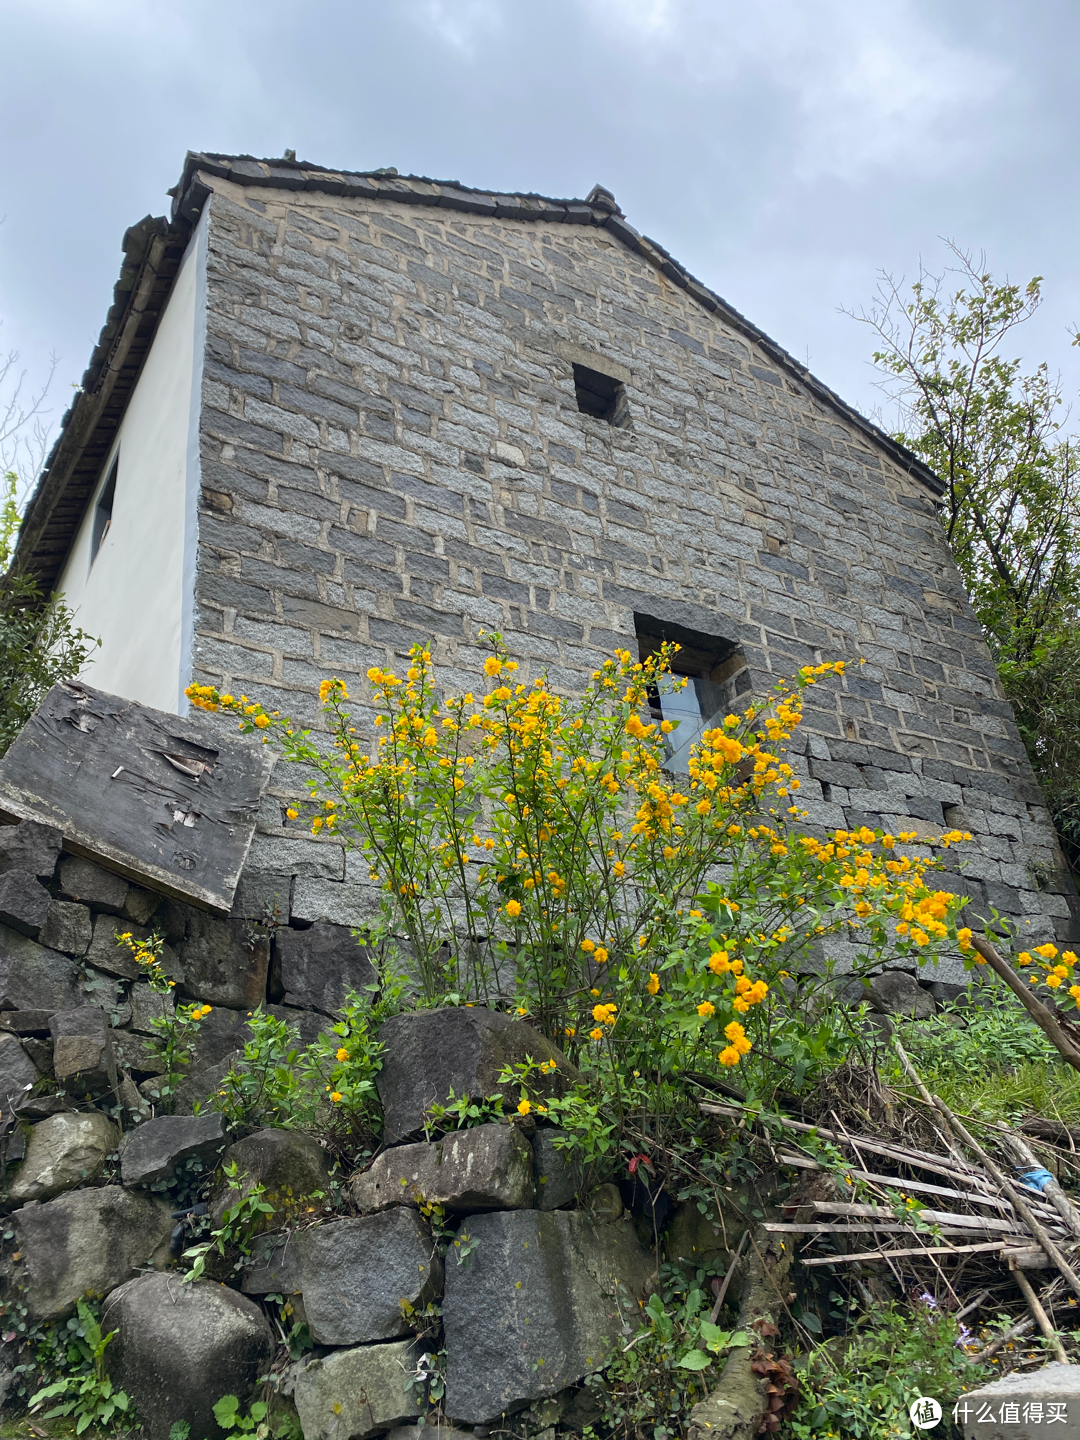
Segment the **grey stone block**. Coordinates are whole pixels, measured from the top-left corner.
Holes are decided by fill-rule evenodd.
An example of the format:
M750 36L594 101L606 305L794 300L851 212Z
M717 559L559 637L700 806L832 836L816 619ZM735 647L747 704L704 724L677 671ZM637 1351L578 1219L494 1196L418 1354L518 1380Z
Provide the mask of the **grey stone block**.
M62 838L60 831L50 826L35 821L23 820L17 824L0 826L0 875L10 870L25 872L44 882L53 878L61 850Z
M117 1081L115 1057L104 1011L96 1006L83 1006L72 1010L58 1012L51 1017L50 1028L54 1048L53 1069L56 1081L71 1093L93 1095L107 1089L115 1089Z
M455 1421L483 1425L528 1401L553 1395L603 1366L634 1311L653 1268L652 1257L640 1248L630 1220L599 1226L581 1212L519 1210L471 1217L466 1228L476 1244L466 1265L448 1264L443 1312L447 1357L446 1413Z
M10 1110L15 1103L26 1095L38 1078L37 1069L19 1039L12 1034L3 1031L0 1035L0 1110Z
M129 1279L144 1265L165 1263L173 1224L167 1203L158 1199L134 1194L118 1185L73 1191L41 1204L28 1203L12 1215L9 1222L16 1235L14 1250L21 1256L12 1266L11 1279L20 1288L32 1322L55 1320L73 1311L77 1300L89 1292L104 1294Z
M414 1340L337 1350L322 1358L310 1359L295 1368L294 1397L305 1440L365 1440L416 1416L423 1404L404 1383L415 1370L422 1349Z
M301 1253L297 1235L272 1233L259 1236L253 1244L249 1265L243 1270L241 1287L244 1294L259 1295L277 1293L291 1296L302 1290Z
M107 1352L107 1367L115 1385L131 1396L146 1440L167 1440L176 1422L187 1422L191 1434L210 1440L224 1440L213 1413L213 1405L225 1395L235 1395L246 1410L258 1379L266 1372L275 1346L269 1324L258 1306L234 1290L206 1280L184 1285L176 1273L143 1275L121 1286L106 1298L103 1323L116 1334Z
M148 983L139 981L132 985L128 998L131 1009L130 1029L139 1033L152 1036L158 1033L153 1023L154 1019L170 1018L175 1008L173 992L165 993L153 990Z
M312 1008L330 1015L341 1010L349 991L362 992L376 981L376 974L367 950L354 936L350 928L319 920L307 930L281 928L275 930L273 940L272 987L284 996L285 1004Z
M0 1008L54 1011L77 1006L81 1000L77 967L69 958L0 925Z
M355 1179L352 1188L354 1203L364 1212L374 1212L393 1206L423 1200L441 1205L450 1212L472 1212L500 1209L532 1208L535 1193L532 1149L520 1130L512 1125L494 1123L453 1132L438 1141L393 1147L382 1152L368 1169Z
M223 1156L223 1167L235 1164L242 1183L240 1196L246 1195L256 1183L264 1186L263 1199L278 1208L328 1189L329 1179L325 1152L312 1137L297 1131L263 1129L229 1146ZM226 1205L235 1203L238 1193L232 1189L219 1193L210 1211L215 1224L220 1224L220 1217Z
M130 888L127 881L80 856L66 856L60 864L60 889L64 897L90 906L92 910L121 915Z
M384 1108L385 1139L398 1141L422 1129L428 1106L447 1101L451 1087L456 1095L488 1096L500 1091L509 1096L516 1093L512 1086L500 1086L498 1076L506 1065L532 1060L556 1062L554 1071L544 1079L551 1093L560 1093L563 1086L576 1078L577 1073L566 1057L530 1026L498 1012L476 1007L458 1007L405 1013L383 1022L379 1037L385 1044L383 1068L377 1077L378 1092Z
M24 871L11 870L0 875L0 922L21 933L37 939L46 921L51 901L50 894L34 875Z
M5 1198L11 1203L21 1204L32 1201L43 1201L95 1178L102 1172L107 1155L116 1149L120 1138L118 1129L107 1116L97 1110L81 1113L58 1114L33 1125L28 1138L25 1156L7 1187Z
M221 921L195 911L189 911L185 940L177 947L183 976L182 989L193 998L218 1005L250 1011L265 1000L269 957L269 942L246 921L233 919Z
M326 1222L303 1231L297 1238L300 1251L304 1307L311 1335L319 1344L346 1345L391 1339L410 1333L409 1317L401 1301L419 1310L442 1292L442 1263L430 1231L417 1212L409 1208L396 1208L377 1215Z
M146 1121L126 1134L120 1148L121 1176L123 1185L149 1185L170 1178L191 1160L198 1160L205 1169L212 1170L226 1143L224 1121L220 1114L212 1113L196 1117L176 1116L159 1116Z
M1018 1371L962 1394L958 1403L958 1415L965 1440L1040 1440L1049 1425L1054 1424L1053 1434L1063 1440L1080 1440L1080 1365L1051 1362L1034 1371Z
M75 957L85 956L90 946L93 930L90 911L82 904L54 899L49 906L47 915L39 936L42 945Z

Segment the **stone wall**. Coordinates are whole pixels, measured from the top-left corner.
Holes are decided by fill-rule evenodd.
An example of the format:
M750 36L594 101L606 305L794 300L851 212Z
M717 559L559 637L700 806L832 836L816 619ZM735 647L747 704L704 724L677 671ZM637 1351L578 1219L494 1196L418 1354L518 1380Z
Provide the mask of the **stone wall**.
M866 659L843 683L816 691L808 707L800 799L819 828L881 823L931 834L949 826L972 830L963 884L972 897L1030 926L1030 940L1069 934L1070 885L989 654L965 600L925 483L725 319L595 223L501 220L386 199L295 193L207 178L212 185L195 678L242 690L305 720L313 715L319 679L337 673L362 696L367 666L398 663L411 643L430 640L449 687L476 684L479 628L500 629L529 674L545 670L557 686L574 687L614 645L633 644L635 611L739 644L759 690L802 664L824 658ZM262 816L252 870L291 878L293 915L360 924L374 901L348 856L302 839L283 822L283 805L298 783L280 768ZM630 425L620 429L577 410L571 361L625 376Z
M103 1304L107 1371L135 1404L136 1434L166 1440L178 1420L209 1440L224 1440L211 1406L230 1393L245 1405L268 1372L284 1404L294 1402L305 1440L368 1440L429 1413L427 1379L442 1354L446 1397L429 1422L485 1428L509 1411L517 1437L582 1428L596 1412L583 1378L599 1371L636 1314L659 1258L606 1174L578 1171L554 1142L559 1132L517 1115L439 1138L425 1139L426 1106L462 1095L518 1094L497 1079L504 1065L531 1057L554 1062L544 1095L577 1075L565 1056L522 1021L475 1006L406 1013L384 1022L378 1089L386 1124L376 1159L359 1144L348 1148L331 1183L331 1159L317 1139L295 1130L231 1125L210 1105L228 1068L244 1065L245 1022L258 1004L294 1025L299 1044L330 1028L349 988L361 989L375 978L365 951L349 931L324 923L304 929L241 917L219 920L63 851L61 833L34 821L0 827L0 1212L6 1217L0 1247L0 1408L22 1412L38 1371L35 1350L43 1330L63 1324L84 1297ZM232 1165L243 1190L261 1185L258 1235L247 1258L232 1245L192 1284L180 1252L200 1239L200 1214L215 1228L238 1198L223 1174ZM153 1022L178 1000L206 1006L187 1075L175 1093L163 1098ZM144 939L151 926L167 937L161 963L176 985L168 996L151 989L118 933ZM721 1232L690 1204L675 1229L669 1258L719 1254ZM292 1364L281 1321L305 1326L311 1342Z

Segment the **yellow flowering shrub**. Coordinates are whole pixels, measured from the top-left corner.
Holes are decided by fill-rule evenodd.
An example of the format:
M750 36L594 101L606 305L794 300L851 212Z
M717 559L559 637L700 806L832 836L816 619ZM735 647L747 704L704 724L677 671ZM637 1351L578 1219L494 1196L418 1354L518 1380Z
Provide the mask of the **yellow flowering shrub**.
M311 775L307 815L313 833L334 833L363 853L383 897L385 934L403 936L426 1002L508 1003L507 974L512 976L513 1006L586 1065L607 1064L614 1078L641 1061L664 1072L736 1067L788 1005L780 979L832 935L857 943L864 970L910 955L923 960L957 944L958 897L929 883L939 862L914 834L889 835L868 828L815 835L799 832L798 780L783 751L802 718L802 692L845 673L844 661L805 667L771 696L705 731L682 778L665 771L665 730L649 718L649 693L679 684L669 673L674 646L640 662L624 649L601 665L580 697L557 694L542 676L524 682L497 634L484 664L487 692L452 696L440 692L427 648L414 647L404 676L374 666L367 674L378 711L370 739L360 740L341 679L325 679L319 693L332 750L259 702L194 685L187 692L194 706L236 714L241 731L261 734ZM966 838L953 831L935 843L945 849ZM498 965L487 965L481 938L493 946Z

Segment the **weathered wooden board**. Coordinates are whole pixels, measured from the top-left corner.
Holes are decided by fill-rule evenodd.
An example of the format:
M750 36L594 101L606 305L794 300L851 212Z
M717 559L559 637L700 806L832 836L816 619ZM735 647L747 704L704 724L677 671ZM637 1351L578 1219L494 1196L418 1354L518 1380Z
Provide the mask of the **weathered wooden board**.
M178 717L74 682L56 685L0 762L0 809L13 818L40 820L62 831L65 849L89 858L135 882L223 916L228 914L252 839L258 807L274 761L268 750L255 742L222 737L205 717Z

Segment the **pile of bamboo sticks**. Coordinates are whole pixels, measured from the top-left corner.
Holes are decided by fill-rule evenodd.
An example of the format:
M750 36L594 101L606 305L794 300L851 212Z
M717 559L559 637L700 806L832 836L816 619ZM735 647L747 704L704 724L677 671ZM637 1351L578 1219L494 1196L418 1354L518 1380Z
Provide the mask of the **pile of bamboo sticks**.
M1062 1361L1067 1357L1046 1310L1067 1289L1080 1301L1080 1282L1075 1265L1080 1246L1080 1210L1042 1166L1019 1133L999 1135L998 1142L1013 1176L991 1156L940 1098L929 1094L900 1044L895 1046L902 1064L924 1099L937 1112L941 1149L938 1153L881 1138L853 1133L838 1120L834 1129L781 1116L757 1117L744 1106L701 1101L703 1113L780 1128L779 1163L806 1171L837 1170L815 1158L809 1136L828 1142L844 1155L845 1169L837 1178L861 1196L860 1200L815 1200L791 1205L792 1217L765 1224L768 1232L805 1238L808 1244L798 1259L807 1267L886 1263L899 1275L898 1261L929 1261L944 1279L942 1264L976 1256L1008 1268L1026 1301L1032 1317L971 1358L983 1358L1035 1323ZM1040 1300L1024 1272L1044 1269L1055 1272ZM804 1253L825 1244L829 1253Z

